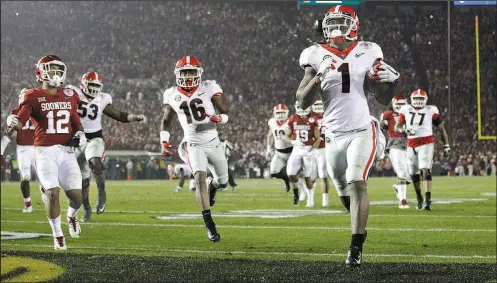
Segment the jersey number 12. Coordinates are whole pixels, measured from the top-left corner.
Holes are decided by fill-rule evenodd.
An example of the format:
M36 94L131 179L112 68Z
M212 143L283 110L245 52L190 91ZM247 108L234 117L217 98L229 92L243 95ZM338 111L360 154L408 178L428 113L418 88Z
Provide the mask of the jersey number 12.
M57 110L54 115L54 111L53 110L48 112L46 116L47 120L47 126L46 133L51 134L65 134L69 133L69 127L68 127L70 116L70 112L67 110Z

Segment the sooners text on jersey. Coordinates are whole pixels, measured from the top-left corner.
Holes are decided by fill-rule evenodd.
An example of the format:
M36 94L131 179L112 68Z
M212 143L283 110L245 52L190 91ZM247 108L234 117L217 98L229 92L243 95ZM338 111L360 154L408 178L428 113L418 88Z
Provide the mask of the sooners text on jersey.
M31 116L35 126L34 145L38 146L68 145L72 138L74 128L80 129L82 127L80 119L77 113L77 109L79 101L79 97L72 89L64 88L59 88L57 95L52 95L40 88L29 89L22 93L19 98L20 109L19 114L19 119L21 123L25 124Z
M408 146L413 148L419 146L430 143L434 143L433 131L432 127L433 125L438 126L441 122L439 115L439 111L437 107L432 105L427 105L421 109L417 109L409 105L405 105L400 109L399 123L406 123L406 129L414 129L414 135L408 136Z
M176 113L184 132L184 139L189 142L196 143L206 143L218 137L216 124L212 123L204 114L213 115L217 114L211 100L213 96L222 95L223 92L220 86L213 80L207 80L202 82L199 86L194 88L188 92L177 86L167 89L164 93L164 104L170 105Z
M274 118L270 118L268 122L268 126L269 126L274 138L274 143L275 149L286 149L292 147L292 144L288 141L286 137L290 129L287 123L288 122L279 122Z
M357 41L343 51L330 47L325 44L317 44L307 48L301 53L299 63L302 68L311 67L317 72L322 61L330 57L336 61L337 70L329 70L322 75L321 90L321 95L325 109L324 116L324 122L327 129L333 131L350 131L367 126L371 122L369 109L364 89L364 85L366 74L377 59L383 58L383 54L381 49L376 43L361 41Z
M20 145L33 145L34 143L34 137L35 127L31 117L26 122L23 127L19 130L17 130L16 144ZM19 109L13 109L10 114L18 115L19 111Z
M292 140L299 140L307 146L312 146L314 142L314 131L315 127L318 127L316 119L313 116L301 118L301 117L295 114L290 116L287 123L290 128L292 132Z
M80 101L78 108L78 113L80 117L85 133L94 133L98 131L102 130L102 126L101 119L102 121L103 112L107 105L112 104L112 98L110 94L106 93L101 93L94 98L93 99L89 99L85 96L80 87L70 85L66 87L72 89L77 93L79 97Z
M386 148L390 149L391 148L396 148L401 150L405 150L407 146L407 135L404 133L400 133L395 131L395 126L398 120L399 120L400 114L394 111L389 110L382 113L379 121L387 121L388 125L388 142Z

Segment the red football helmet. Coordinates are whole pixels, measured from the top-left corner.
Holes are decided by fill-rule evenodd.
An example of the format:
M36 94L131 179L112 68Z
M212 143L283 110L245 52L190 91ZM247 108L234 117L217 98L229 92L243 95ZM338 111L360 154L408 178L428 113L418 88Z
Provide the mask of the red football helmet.
M416 108L422 108L426 106L428 98L427 94L424 90L420 89L417 89L411 93L411 105Z
M57 87L63 84L65 80L66 76L66 66L58 56L52 55L48 55L41 58L35 65L36 67L35 71L38 82L42 83L47 82L49 86L53 87Z
M83 75L81 79L81 83L80 87L85 95L92 97L96 97L100 94L103 87L103 80L102 76L95 72L88 72Z
M357 15L353 9L348 6L338 5L330 8L325 16L323 20L322 25L324 36L327 42L338 44L344 40L354 41L357 40L359 29L359 20Z
M200 85L201 81L201 76L203 72L203 68L202 68L200 63L195 57L191 56L184 56L176 64L174 72L176 76L176 82L178 86L185 88L189 88L194 87Z
M289 111L287 107L283 104L277 104L273 109L273 113L274 117L278 122L282 122L287 120L288 119Z
M407 99L399 95L396 95L392 100L392 107L394 111L395 112L399 113L400 109L405 105L407 105Z

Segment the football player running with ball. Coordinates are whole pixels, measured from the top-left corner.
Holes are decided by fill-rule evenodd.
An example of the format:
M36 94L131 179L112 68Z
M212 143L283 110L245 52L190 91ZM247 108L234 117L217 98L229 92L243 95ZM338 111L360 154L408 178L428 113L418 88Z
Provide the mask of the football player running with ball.
M78 94L74 90L62 86L66 77L66 66L61 59L53 55L48 55L41 58L36 65L36 72L37 80L43 87L30 89L21 93L19 100L19 113L10 120L9 128L22 129L31 117L35 125L34 144L37 175L41 184L46 190L47 197L46 210L49 222L52 228L54 239L54 249L59 250L66 250L67 248L64 235L61 228L59 192L62 188L69 200L69 206L67 212L67 223L71 237L76 238L80 237L80 226L77 219L77 214L82 202L82 195L81 191L82 179L81 172L78 165L74 151L74 147L85 146L87 140L84 133L80 118L77 112L79 100Z
M221 237L212 218L210 208L215 204L216 190L226 188L228 184L228 165L225 154L219 138L216 125L228 122L227 108L222 99L223 92L220 86L213 80L202 81L203 68L198 60L192 56L185 56L177 62L174 70L177 86L167 89L164 93L164 101L165 109L161 127L160 138L163 156L169 156L174 154L169 143L170 135L169 131L174 113L176 114L184 132L184 141L180 145L179 151L185 151L188 162L197 184L196 195L207 230L208 239L214 243L219 242ZM209 165L214 178L207 178L207 169Z
M407 149L408 164L410 173L417 197L417 210L422 209L424 204L424 210L432 210L431 202L432 180L431 171L434 149L434 139L432 127L437 127L441 134L444 145L444 154L447 159L451 152L448 135L443 122L440 117L438 108L433 105L426 105L428 98L427 94L423 89L418 89L411 93L411 105L404 105L400 110L400 115L395 127L396 131L401 133L405 132L408 138ZM423 200L420 185L421 178L422 176L425 189L425 200Z
M346 265L360 265L362 261L362 251L369 212L369 199L367 189L367 179L377 151L377 130L371 118L365 91L375 84L374 93L377 101L386 106L394 96L397 83L400 77L399 73L383 61L383 52L377 44L358 40L359 20L353 9L347 6L338 5L329 9L322 22L323 33L327 43L311 45L301 53L299 64L306 72L296 94L302 108L311 107L319 92L324 105L324 122L326 129L325 137L326 143L325 150L328 172L337 190L347 190L351 202L344 205L350 207L352 237L346 261Z

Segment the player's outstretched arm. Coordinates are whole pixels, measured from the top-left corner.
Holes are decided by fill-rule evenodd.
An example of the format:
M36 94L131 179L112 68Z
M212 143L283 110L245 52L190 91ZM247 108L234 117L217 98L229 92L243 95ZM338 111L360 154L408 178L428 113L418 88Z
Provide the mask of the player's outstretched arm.
M448 134L445 127L445 123L443 122L437 126L437 128L440 132L441 133L443 142L445 146L449 146L449 141Z
M164 108L164 112L161 124L161 131L167 131L170 129L175 112L172 107L168 104L165 104Z
M136 122L146 122L146 117L143 115L135 115L124 112L119 110L115 108L110 104L108 104L103 111L104 114L109 117L113 119L123 123Z
M320 88L319 80L320 76L317 75L316 71L311 67L306 67L304 77L301 82L297 90L296 95L297 100L299 104L302 109L306 109L314 103L315 99L319 92Z

